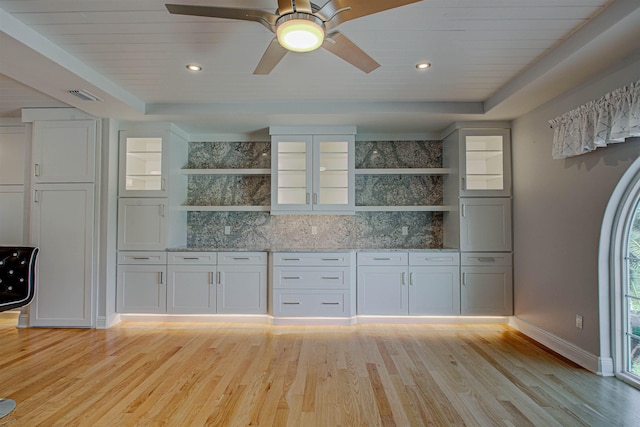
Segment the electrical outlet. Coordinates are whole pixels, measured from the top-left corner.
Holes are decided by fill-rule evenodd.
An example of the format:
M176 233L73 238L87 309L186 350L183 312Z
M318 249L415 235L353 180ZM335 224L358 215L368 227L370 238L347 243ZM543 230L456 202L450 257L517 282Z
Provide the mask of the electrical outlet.
M583 316L576 314L575 324L576 328L581 329L583 329Z
M403 236L407 236L408 234L408 228L407 226L403 226L402 229L402 234Z
M318 232L317 226L311 226L311 233L312 235L316 235Z
M229 235L231 232L231 227L229 226L225 226L224 229L224 233L225 235Z

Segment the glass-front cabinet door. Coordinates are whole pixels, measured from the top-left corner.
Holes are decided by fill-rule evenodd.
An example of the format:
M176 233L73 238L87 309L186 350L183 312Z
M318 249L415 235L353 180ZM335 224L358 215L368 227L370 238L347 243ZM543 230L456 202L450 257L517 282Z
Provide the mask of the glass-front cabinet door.
M461 171L461 196L485 196L494 197L509 196L511 192L510 181L510 138L508 129L489 129L485 130L475 129L461 131L461 139L462 147L460 159Z
M318 212L323 213L349 213L354 211L354 135L273 135L272 140L272 200L271 209L272 213Z
M314 173L313 210L332 211L354 211L354 179L353 150L353 137L323 135L314 137Z
M271 211L303 211L311 209L312 176L312 170L310 166L312 162L312 136L301 136L288 135L275 137L272 141L272 196Z
M133 135L123 131L120 135L120 196L149 197L154 197L166 195L166 175L167 171L165 147L165 138L161 135Z

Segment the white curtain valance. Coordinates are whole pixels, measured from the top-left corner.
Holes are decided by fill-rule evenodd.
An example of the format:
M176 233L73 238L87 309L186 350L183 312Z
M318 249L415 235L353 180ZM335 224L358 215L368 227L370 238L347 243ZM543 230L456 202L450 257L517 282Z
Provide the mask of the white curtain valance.
M549 122L554 131L553 151L552 155L555 160L586 153L608 144L622 142L627 138L640 136L640 80L607 94L599 99L591 101L584 105L555 118Z

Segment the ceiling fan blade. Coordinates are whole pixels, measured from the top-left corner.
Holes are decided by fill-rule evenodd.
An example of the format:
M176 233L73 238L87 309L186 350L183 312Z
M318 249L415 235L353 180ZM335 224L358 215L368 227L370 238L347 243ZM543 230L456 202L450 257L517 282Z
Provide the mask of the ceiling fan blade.
M395 8L423 0L329 0L316 14L326 21L327 31L344 22L364 16Z
M380 66L377 62L362 50L344 35L338 32L335 32L330 34L326 37L322 47L337 56L348 62L368 74Z
M295 8L297 12L301 12L312 13L312 8L310 0L295 0Z
M277 38L274 38L263 55L261 59L253 73L255 75L268 75L282 59L288 51L279 44Z
M293 0L278 0L278 13L280 16L294 12L293 4Z
M209 17L250 21L259 22L273 32L275 32L275 24L278 16L261 10L251 9L233 8L206 6L199 6L172 4L166 4L168 11L172 14Z

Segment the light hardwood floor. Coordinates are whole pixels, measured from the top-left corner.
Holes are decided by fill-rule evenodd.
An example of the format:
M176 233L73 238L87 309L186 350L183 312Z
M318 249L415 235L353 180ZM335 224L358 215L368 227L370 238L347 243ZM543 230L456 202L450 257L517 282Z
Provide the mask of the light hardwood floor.
M0 316L0 396L17 400L17 408L0 422L0 426L203 426L457 426L575 426L640 425L640 392L615 379L598 377L552 354L506 326L414 326L291 327L241 324L125 323L107 330L15 329L15 319Z

